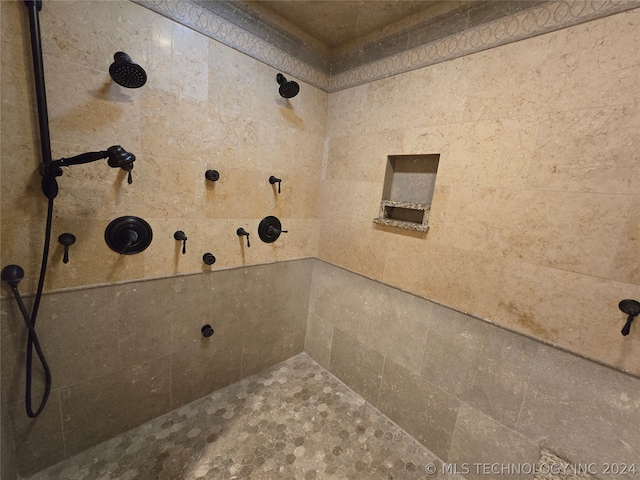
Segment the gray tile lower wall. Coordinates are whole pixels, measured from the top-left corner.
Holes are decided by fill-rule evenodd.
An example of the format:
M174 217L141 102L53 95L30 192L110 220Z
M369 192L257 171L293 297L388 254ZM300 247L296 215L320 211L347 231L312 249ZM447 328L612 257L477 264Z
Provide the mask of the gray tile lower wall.
M313 259L305 259L191 275L55 293L44 295L37 330L52 372L53 388L46 408L38 419L29 419L23 409L26 338L24 323L12 298L2 299L1 383L3 399L2 426L3 479L17 478L9 463L14 455L7 437L16 444L15 459L20 475L27 476L129 429L302 352L304 345ZM203 338L200 329L205 324L210 324L215 332L211 338ZM42 381L34 382L34 392L42 392Z
M640 464L640 379L417 297L321 261L316 261L313 269L305 351L446 462L471 466L467 479L489 478L475 463L536 464L542 447L573 463L596 464L601 478L612 478L604 474L605 463ZM498 478L532 478L525 475L502 475Z
M38 330L53 371L54 389L44 413L35 421L23 413L25 336L23 323L11 298L2 301L2 478L16 478L12 460L22 475L30 474L144 422L299 353L302 349L445 461L458 465L480 463L537 463L541 447L577 464L640 463L640 379L538 342L318 260L307 259L178 277L45 295ZM208 322L216 332L209 340L202 337L199 329ZM465 478L488 478L472 467ZM516 474L499 478L529 478Z

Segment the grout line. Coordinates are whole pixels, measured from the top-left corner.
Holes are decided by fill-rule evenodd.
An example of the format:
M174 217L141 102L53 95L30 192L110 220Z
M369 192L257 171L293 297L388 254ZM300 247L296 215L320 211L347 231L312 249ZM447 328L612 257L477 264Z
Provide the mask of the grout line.
M542 346L538 344L536 349L536 353L533 360L528 377L524 393L514 428L514 431L519 432L518 428L520 425L521 417L523 412L524 406L526 400L534 370L539 357Z
M56 393L58 397L59 404L59 408L61 427L61 432L63 447L63 455L65 459L71 457L68 453L68 444L67 446L68 441L65 434L64 421L64 416L62 403L61 388Z
M383 383L385 368L386 366L387 356L383 356L383 363L381 372L380 383L378 389L378 397L374 406L378 411L379 409L380 401Z

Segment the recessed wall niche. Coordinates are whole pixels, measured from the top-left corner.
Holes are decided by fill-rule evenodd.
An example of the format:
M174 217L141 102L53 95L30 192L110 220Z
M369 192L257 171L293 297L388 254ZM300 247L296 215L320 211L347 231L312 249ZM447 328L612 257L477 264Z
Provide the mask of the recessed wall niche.
M379 217L374 219L374 223L423 232L428 230L428 221L434 190L440 154L421 154L419 155L389 155L386 170Z

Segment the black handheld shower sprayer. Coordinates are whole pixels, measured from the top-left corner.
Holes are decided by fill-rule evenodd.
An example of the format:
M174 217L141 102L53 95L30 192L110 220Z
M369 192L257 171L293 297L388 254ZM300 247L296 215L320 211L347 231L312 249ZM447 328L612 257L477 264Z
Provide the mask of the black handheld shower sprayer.
M40 172L42 176L42 187L44 195L48 198L52 199L56 197L58 192L58 187L56 177L61 176L63 172L61 167L66 167L76 165L89 163L107 158L108 160L108 165L113 168L120 168L128 172L128 184L132 183L131 171L136 158L133 154L128 152L118 145L109 147L106 151L90 152L68 158L64 158L46 163L41 163Z
M51 374L39 343L35 328L36 321L43 292L45 276L49 253L54 207L54 200L58 193L58 186L56 178L62 175L62 167L87 163L107 158L110 167L123 169L128 172L128 183L132 183L131 172L136 157L119 146L114 146L104 151L86 153L69 158L63 158L53 162L52 158L44 70L42 41L40 32L39 15L43 5L42 0L24 0L28 13L35 88L35 97L37 105L42 162L40 169L43 193L48 198L44 241L38 282L31 312L27 311L18 291L17 285L24 276L24 270L19 265L9 265L2 269L1 276L2 280L8 283L15 297L28 329L26 389L25 402L28 416L33 418L39 415L45 407L51 388ZM133 62L127 54L119 52L114 55L115 61L111 66L109 72L113 79L121 85L130 88L142 87L147 79L144 69ZM45 389L40 400L40 405L34 412L31 406L32 398L32 368L34 347L40 360L46 379Z

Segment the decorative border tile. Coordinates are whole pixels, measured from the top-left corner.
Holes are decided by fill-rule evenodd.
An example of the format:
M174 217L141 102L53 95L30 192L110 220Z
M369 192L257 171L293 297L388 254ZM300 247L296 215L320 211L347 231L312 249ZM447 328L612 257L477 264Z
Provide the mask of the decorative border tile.
M313 67L246 30L218 16L190 0L130 0L269 65L297 79L330 93L492 48L640 7L640 0L556 0L473 27L466 30L348 70L332 76Z
M329 82L329 76L246 30L218 16L201 6L189 0L130 0L136 3L222 43L251 57L322 90L326 92Z

